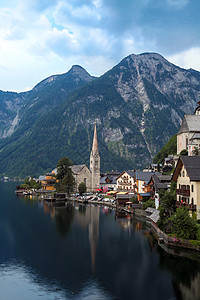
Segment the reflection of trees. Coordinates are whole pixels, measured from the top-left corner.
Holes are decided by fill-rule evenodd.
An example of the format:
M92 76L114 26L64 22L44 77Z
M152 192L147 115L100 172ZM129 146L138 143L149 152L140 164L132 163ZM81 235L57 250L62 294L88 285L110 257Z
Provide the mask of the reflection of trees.
M72 222L74 218L74 207L71 205L67 205L67 207L63 208L57 208L56 211L55 217L56 229L59 234L63 235L63 236L67 234L71 226Z
M177 281L183 285L189 287L191 286L191 283L195 277L196 277L199 272L200 268L200 262L199 262L185 258L171 255L163 254L163 250L159 247L158 246L157 251L160 252L159 262L159 266L161 269L168 270L173 276L175 281Z
M79 205L79 209L78 212L84 215L86 214L86 205Z

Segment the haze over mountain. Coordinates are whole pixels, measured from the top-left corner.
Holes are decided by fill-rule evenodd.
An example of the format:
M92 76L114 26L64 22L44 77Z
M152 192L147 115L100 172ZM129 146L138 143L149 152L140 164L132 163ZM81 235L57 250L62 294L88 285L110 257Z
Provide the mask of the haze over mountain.
M99 78L91 77L81 66L73 66L70 71L62 75L54 75L42 81L31 91L24 93L12 93L0 92L1 105L0 114L0 173L10 175L42 174L48 169L55 167L58 159L65 155L71 158L74 163L89 163L89 156L95 119L98 125L98 134L102 171L113 169L119 170L146 167L154 156L169 139L173 135L178 131L182 117L186 113L193 113L197 103L200 99L200 72L191 69L187 70L178 67L170 63L160 55L155 53L145 53L138 55L131 55L125 58L117 65Z

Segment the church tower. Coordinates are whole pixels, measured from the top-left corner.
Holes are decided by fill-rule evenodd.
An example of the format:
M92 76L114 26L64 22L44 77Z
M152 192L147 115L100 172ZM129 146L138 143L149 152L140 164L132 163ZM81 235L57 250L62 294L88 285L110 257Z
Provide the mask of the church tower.
M93 139L93 143L92 150L90 156L90 161L91 179L91 185L93 192L96 188L97 190L100 186L100 158L99 154L98 145L97 137L96 122L95 124L94 135Z

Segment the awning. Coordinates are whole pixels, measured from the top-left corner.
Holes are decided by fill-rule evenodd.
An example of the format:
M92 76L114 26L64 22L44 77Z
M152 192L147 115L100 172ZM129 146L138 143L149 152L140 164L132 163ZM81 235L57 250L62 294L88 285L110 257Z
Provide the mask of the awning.
M109 191L107 194L109 195L116 194L118 192L116 191Z
M118 192L117 195L123 195L128 194L128 192Z

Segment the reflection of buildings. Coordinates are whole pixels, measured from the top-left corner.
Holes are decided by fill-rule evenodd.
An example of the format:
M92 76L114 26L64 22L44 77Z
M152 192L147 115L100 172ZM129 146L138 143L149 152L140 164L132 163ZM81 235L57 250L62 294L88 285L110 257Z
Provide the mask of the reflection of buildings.
M117 223L125 230L130 228L131 224L131 219L121 218L122 219L118 219Z
M97 246L98 242L99 234L99 217L100 211L99 207L90 207L91 209L91 217L89 227L89 239L91 251L92 270L93 275L95 272L95 262Z
M197 276L192 279L191 280L190 287L188 286L182 285L184 284L179 284L178 287L179 292L181 295L181 300L199 300L200 298L200 273L198 273Z
M44 213L46 214L50 214L52 219L56 218L55 217L55 208L51 206L47 203L44 202L43 205Z
M99 226L100 208L97 206L87 206L85 211L84 214L82 212L78 212L75 216L75 220L81 227L86 228L88 225L89 231L89 239L91 254L92 271L94 275L95 269L95 265L96 253L99 235Z

